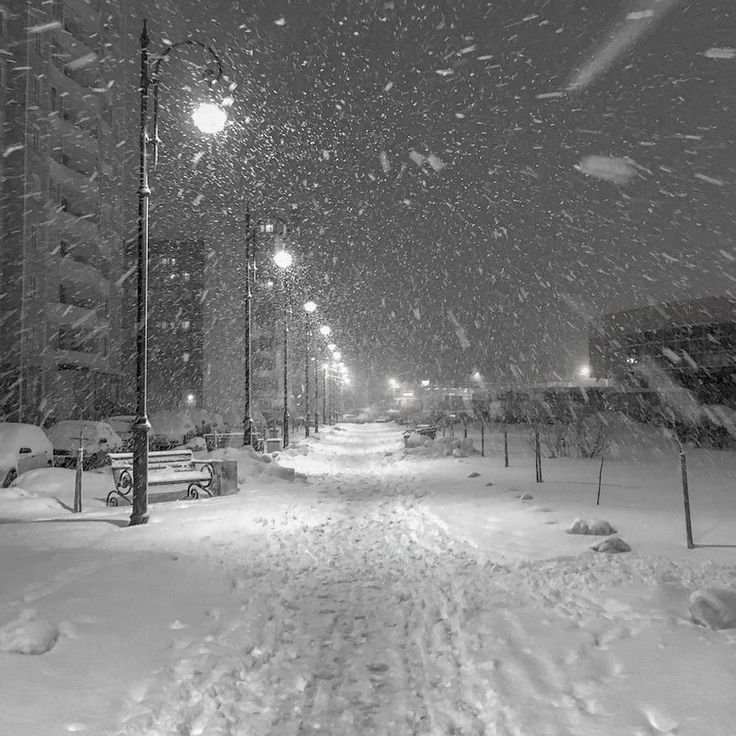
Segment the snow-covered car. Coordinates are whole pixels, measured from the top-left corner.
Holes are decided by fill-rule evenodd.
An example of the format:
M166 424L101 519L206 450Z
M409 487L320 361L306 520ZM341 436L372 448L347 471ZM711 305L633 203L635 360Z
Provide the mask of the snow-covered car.
M54 425L46 432L52 444L55 464L64 467L72 467L76 465L77 450L81 442L84 449L84 469L97 467L106 461L108 452L115 452L123 450L123 440L108 423L101 421L69 420L61 420Z
M185 444L190 438L196 434L197 429L192 419L186 412L174 411L160 411L150 415L149 419L152 425L152 429L149 436L151 450L163 450Z
M104 419L105 422L111 426L120 437L123 443L123 449L126 451L132 451L133 441L133 432L132 428L135 421L135 415L115 415Z
M7 487L17 477L26 471L52 465L52 444L40 426L24 423L0 422L0 486Z

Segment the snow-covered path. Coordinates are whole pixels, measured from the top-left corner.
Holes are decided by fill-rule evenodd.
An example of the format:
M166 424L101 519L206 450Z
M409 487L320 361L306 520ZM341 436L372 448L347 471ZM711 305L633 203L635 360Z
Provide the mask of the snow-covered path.
M226 734L231 735L392 734L533 736L610 734L622 725L638 733L672 733L679 722L654 704L634 707L626 682L628 665L613 652L610 644L630 638L649 623L623 606L590 599L591 586L635 581L655 583L663 571L650 562L622 562L607 556L507 565L483 560L443 531L425 511L416 467L388 461L385 446L397 443L395 429L353 427L321 449L324 474L312 481L317 494L305 524L298 504L262 524L270 531L258 557L241 560L233 547L223 548L234 588L243 595L242 612L236 619L218 621L204 641L193 641L181 650L179 660L130 706L123 734ZM732 733L705 728L709 718L693 713L699 728L678 733ZM693 647L702 633L688 624L684 634Z
M736 632L710 631L693 625L688 619L688 593L703 585L736 587L736 569L724 549L718 563L705 548L682 558L656 554L598 555L590 551L591 539L563 533L575 510L557 497L553 480L536 490L521 459L509 470L498 455L463 459L405 456L396 425L344 426L305 443L295 442L281 462L307 475L307 482L250 477L236 496L152 505L150 525L127 528L127 509L91 511L82 516L0 526L0 556L16 565L0 568L0 614L7 620L29 605L60 628L59 642L42 657L0 654L0 727L19 736L54 736L74 732L128 736L310 736L393 735L442 736L591 736L621 733L643 736L733 736L736 708L728 694L736 690ZM637 547L639 530L665 519L659 508L625 534ZM546 501L520 502L519 494L530 491ZM61 676L73 695L63 698L58 689ZM629 526L633 518L608 508ZM28 692L34 693L34 708L25 708Z

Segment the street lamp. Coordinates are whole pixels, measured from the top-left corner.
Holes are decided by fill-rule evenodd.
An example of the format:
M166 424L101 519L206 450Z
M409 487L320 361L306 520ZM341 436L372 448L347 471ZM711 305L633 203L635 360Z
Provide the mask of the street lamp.
M315 433L319 433L319 367L319 363L315 358L315 372L314 376L315 380L315 424L314 429ZM332 332L331 328L327 325L322 325L319 329L320 334L326 339ZM323 411L322 418L324 423L326 419L323 406ZM323 398L323 405L324 403L324 396Z
M284 339L283 348L283 357L284 361L283 372L283 426L282 430L283 442L283 448L288 447L289 441L289 421L288 398L288 341L289 303L287 291L287 272L293 261L291 254L284 250L279 250L273 256L274 262L282 271L283 303L283 335Z
M303 307L305 311L306 328L305 343L305 437L309 437L310 433L310 416L309 393L309 367L311 347L312 332L311 315L317 310L317 305L314 301L310 300L304 303ZM315 403L315 422L317 412Z
M160 66L173 50L186 46L197 46L210 56L212 65L205 69L212 84L219 82L223 77L223 68L219 57L210 45L191 39L167 46L151 67L149 60L147 23L144 19L140 42L141 69L140 76L140 144L137 229L137 299L136 322L136 417L132 427L133 439L133 495L130 525L145 524L148 520L147 506L148 486L148 436L151 426L147 413L147 357L149 202L151 193L148 171L148 145L152 142L154 166L158 156L158 93L160 77ZM223 128L225 121L224 110L216 119L211 105L195 110L194 121L204 132L215 133ZM154 133L151 140L148 133L148 113L149 89L153 86L153 117Z

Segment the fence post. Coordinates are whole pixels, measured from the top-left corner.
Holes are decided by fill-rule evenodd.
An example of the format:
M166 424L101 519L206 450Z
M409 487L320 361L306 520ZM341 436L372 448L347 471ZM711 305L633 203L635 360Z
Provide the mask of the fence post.
M684 449L680 449L680 461L682 484L683 495L685 515L686 531L686 540L688 549L693 549L694 547L692 531L690 505L689 498L689 489L686 456Z
M80 513L82 510L82 478L83 466L84 448L80 445L77 450L77 455L75 479L74 501L73 508L73 513Z
M508 425L504 424L504 453L505 467L509 467L508 441L508 437L507 426Z
M481 419L481 456L484 457L485 455L485 423L483 419Z
M541 450L539 432L538 427L535 431L535 454L536 476L536 482L543 483L542 473L541 454Z

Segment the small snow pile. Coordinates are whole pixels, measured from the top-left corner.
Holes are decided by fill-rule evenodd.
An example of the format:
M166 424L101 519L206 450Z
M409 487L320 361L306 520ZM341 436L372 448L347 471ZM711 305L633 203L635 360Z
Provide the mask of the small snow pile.
M521 495L520 494L519 499L523 502L533 500L534 497L530 494L529 493L525 493Z
M567 531L568 534L592 535L605 536L616 534L616 530L606 521L597 519L591 520L585 520L577 517Z
M692 621L697 624L715 630L736 628L736 590L709 588L702 588L693 592L690 597L690 613Z
M432 445L433 440L425 435L422 435L417 432L409 432L404 436L405 446L407 448L414 448Z
M604 553L619 553L631 551L631 547L618 536L612 536L592 546L591 549L597 552Z
M34 609L26 609L15 619L0 627L0 652L37 655L46 653L52 649L59 637L59 629L53 624L39 616Z

